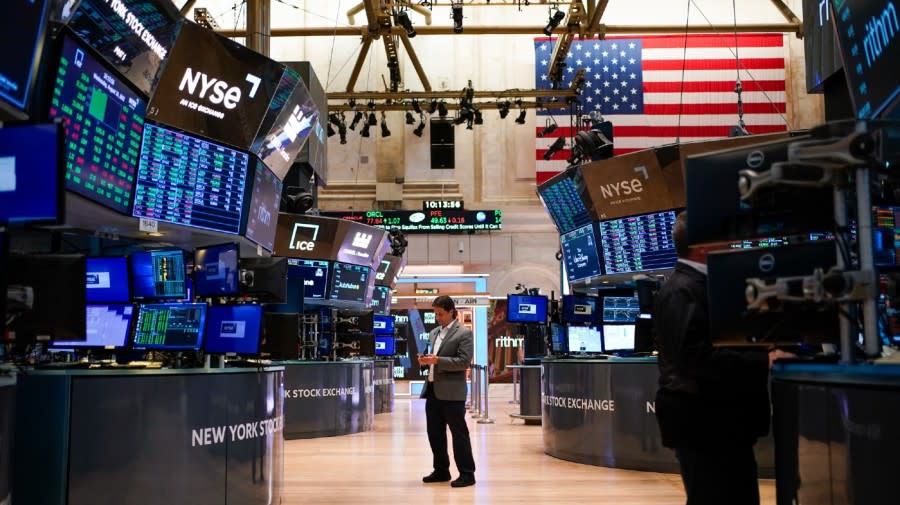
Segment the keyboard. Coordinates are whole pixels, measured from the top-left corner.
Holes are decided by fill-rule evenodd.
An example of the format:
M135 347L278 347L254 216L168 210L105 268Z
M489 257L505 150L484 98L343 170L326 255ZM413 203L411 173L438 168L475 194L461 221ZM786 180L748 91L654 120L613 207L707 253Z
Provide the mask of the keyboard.
M42 363L35 366L35 369L52 370L84 369L88 369L91 367L91 363L86 361L80 361L78 362L60 362Z

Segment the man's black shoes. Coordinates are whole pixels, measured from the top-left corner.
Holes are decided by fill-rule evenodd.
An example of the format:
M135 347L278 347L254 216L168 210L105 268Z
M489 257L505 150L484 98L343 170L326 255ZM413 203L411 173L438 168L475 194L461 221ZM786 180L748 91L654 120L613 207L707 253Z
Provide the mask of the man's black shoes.
M448 473L442 473L435 471L430 474L422 478L423 483L429 483L446 482L451 480L451 475Z
M461 474L457 479L452 481L451 486L455 488L471 486L475 484L476 482L473 474Z

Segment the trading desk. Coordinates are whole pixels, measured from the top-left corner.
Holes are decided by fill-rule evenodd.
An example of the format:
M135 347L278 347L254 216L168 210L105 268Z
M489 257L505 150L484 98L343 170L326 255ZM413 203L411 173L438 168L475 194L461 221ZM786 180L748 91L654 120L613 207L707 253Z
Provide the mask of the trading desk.
M98 370L34 370L18 377L13 495L15 504L42 505L222 505L233 503L266 505L279 502L283 483L283 368L277 367L258 369Z
M659 372L657 358L573 359L543 359L542 396L542 423L544 450L548 455L574 462L615 468L672 473L679 473L679 467L673 451L662 446L655 415L655 397L658 386ZM774 455L773 440L771 436L759 440L755 447L760 477L774 477Z
M898 503L897 493L893 490L900 450L900 365L776 364L773 370L774 429L776 444L776 491L778 504L835 503L877 505Z

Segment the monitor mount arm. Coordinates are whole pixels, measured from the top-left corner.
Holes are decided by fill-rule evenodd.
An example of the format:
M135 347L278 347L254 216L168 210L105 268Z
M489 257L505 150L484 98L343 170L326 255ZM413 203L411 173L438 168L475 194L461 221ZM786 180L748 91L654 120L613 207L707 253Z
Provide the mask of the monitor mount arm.
M875 297L877 293L877 287L873 281L875 276L873 271L843 271L833 267L827 272L817 268L811 276L790 276L777 278L774 283L767 283L764 279L750 278L746 279L747 287L745 293L748 309L766 312L772 309L771 300L786 302L843 303L857 303Z

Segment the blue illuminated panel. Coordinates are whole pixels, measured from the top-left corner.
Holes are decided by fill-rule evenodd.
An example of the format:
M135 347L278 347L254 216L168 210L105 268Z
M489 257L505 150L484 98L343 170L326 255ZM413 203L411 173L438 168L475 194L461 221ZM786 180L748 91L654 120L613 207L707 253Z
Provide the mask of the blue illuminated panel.
M366 302L367 291L371 273L370 269L365 266L348 264L335 262L334 267L333 280L330 295L330 299L337 300L361 302Z
M590 216L579 194L572 177L565 176L555 183L548 181L548 185L539 188L539 195L553 221L561 234L581 227L590 223Z
M238 234L240 230L249 158L248 154L188 135L154 125L145 125L135 196L133 216L152 219L228 233Z
M329 262L318 260L304 260L293 258L288 258L288 280L302 279L304 287L303 294L304 298L321 299L325 299L328 285Z
M53 347L62 348L88 347L95 348L125 347L129 333L135 307L129 304L116 304L114 305L86 305L86 339L82 341L53 341Z
M133 343L134 349L176 349L195 350L199 349L203 335L207 306L203 304L154 304L140 306L135 328Z
M672 232L676 216L675 211L665 211L657 213L627 217L600 222L599 226L604 265L604 275L621 274L674 268L677 257Z
M603 322L634 323L640 314L640 309L637 297L613 297L609 296L603 298Z
M238 306L213 306L208 309L207 321L207 331L204 348L207 353L234 353L244 355L258 355L262 317L262 305L240 305Z
M271 252L274 248L274 243L283 185L276 175L261 162L257 161L252 188L245 235L249 239Z
M101 303L130 302L127 257L109 257L107 258L87 258L86 299L88 303Z
M182 299L187 297L187 282L183 252L179 250L156 251L133 253L130 257L130 262L133 293L133 298L137 300L150 299Z
M601 269L598 244L595 236L594 225L590 223L582 227L560 236L561 249L565 263L568 281L572 282L596 276L601 275Z

